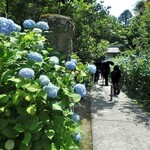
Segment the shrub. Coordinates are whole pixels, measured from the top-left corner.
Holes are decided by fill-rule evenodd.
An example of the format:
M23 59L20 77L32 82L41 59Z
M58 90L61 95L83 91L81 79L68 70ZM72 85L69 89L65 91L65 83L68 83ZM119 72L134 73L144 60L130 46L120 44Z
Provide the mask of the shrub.
M65 65L66 61L61 61L55 56L51 56L51 51L48 49L38 49L37 46L38 41L44 41L45 39L39 32L27 31L21 33L19 32L6 37L6 36L0 33L0 134L0 148L28 150L30 149L35 150L40 149L44 150L53 149L77 149L78 142L81 140L81 134L79 128L79 122L75 122L72 118L73 113L71 107L74 107L86 93L86 89L84 85L84 93L75 92L73 87L78 84L88 83L91 76L86 64L79 62L76 65L76 70L70 70ZM76 121L79 120L79 116L76 116Z
M150 80L150 63L148 60L150 59L149 54L142 54L142 52L137 54L137 53L130 51L132 52L128 52L124 53L124 55L117 58L116 63L120 65L122 73L121 83L122 85L122 89L127 92L131 96L135 99L137 99L145 108L149 109L150 105L149 98L150 100L150 90L149 86Z

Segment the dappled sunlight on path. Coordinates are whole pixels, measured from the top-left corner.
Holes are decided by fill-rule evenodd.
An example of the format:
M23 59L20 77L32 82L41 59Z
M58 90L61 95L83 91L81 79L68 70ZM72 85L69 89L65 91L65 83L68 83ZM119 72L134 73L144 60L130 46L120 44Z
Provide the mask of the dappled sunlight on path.
M91 109L92 123L93 145L93 150L150 150L150 116L146 115L137 105L133 103L131 99L129 99L122 91L118 97L113 97L113 101L110 101L110 86L102 86L101 83L96 83L92 88L90 92L91 100Z

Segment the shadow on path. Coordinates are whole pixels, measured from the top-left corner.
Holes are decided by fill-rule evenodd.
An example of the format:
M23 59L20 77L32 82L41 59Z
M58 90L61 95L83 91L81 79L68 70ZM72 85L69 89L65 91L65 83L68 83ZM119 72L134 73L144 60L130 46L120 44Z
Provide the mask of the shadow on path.
M133 115L133 121L136 123L140 124L144 124L145 126L149 126L150 124L150 116L145 113L137 104L133 104L135 103L131 101L133 100L128 100L130 101L125 101L122 105L122 106L119 110L123 113L125 113L129 115Z
M108 101L110 100L110 96L109 96L104 92L103 87L102 85L97 84L95 85L94 85L90 92L91 109L91 112L96 114L99 110L111 109L119 102L117 101Z

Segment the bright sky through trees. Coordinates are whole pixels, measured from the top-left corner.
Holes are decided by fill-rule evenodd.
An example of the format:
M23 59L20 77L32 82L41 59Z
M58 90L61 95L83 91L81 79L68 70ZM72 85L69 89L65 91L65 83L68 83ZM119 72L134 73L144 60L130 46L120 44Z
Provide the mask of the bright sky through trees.
M138 1L140 0L103 0L104 2L104 6L111 6L111 9L109 9L111 15L115 15L113 16L119 17L119 16L124 10L128 9L132 12L134 7L137 2ZM97 0L98 3L100 0Z

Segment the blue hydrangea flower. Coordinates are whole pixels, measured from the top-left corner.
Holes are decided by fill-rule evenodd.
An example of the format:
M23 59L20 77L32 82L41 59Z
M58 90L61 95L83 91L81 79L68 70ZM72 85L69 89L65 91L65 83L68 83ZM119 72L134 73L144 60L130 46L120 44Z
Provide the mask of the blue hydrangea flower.
M75 133L74 136L75 141L78 141L78 143L81 139L81 134L79 133Z
M35 33L42 33L42 30L38 28L34 28L33 31Z
M49 90L47 94L48 97L52 98L56 98L58 93L58 90L51 90L53 91Z
M43 60L43 56L40 54L36 52L30 52L28 55L29 60L33 61L42 62Z
M72 120L76 121L74 122L79 122L80 120L80 116L78 114L74 113L72 116Z
M84 97L86 94L86 90L85 85L79 83L77 84L73 87L74 91L82 97Z
M72 61L67 61L65 64L66 68L73 70L76 68L76 64Z
M10 35L11 32L15 31L15 24L11 19L3 18L5 17L0 17L0 33L4 33L6 35Z
M11 32L15 31L15 24L13 20L9 19L7 19L8 23L7 21L7 29Z
M77 60L72 58L71 61L75 63L76 64L77 64Z
M15 23L15 32L20 32L21 30L21 26Z
M59 64L59 60L56 56L52 56L52 58L51 56L49 60L50 64L55 64L53 65Z
M19 72L19 76L22 78L26 78L30 79L34 77L34 71L32 69L28 68L22 68Z
M46 86L50 83L50 79L45 75L41 75L40 74L39 81L42 86Z
M46 92L48 97L52 98L56 98L57 97L59 88L53 84L51 83L47 84L49 85L43 87L43 91Z
M44 47L43 41L38 41L38 48L42 50Z
M35 27L35 23L32 19L28 19L23 22L23 27L29 29L31 29Z
M96 72L96 66L91 64L88 65L88 69L92 75L93 74Z
M48 30L49 28L49 27L48 23L43 21L40 21L36 23L36 28L39 28L43 30Z

